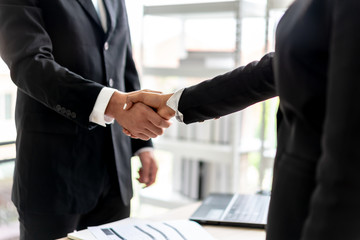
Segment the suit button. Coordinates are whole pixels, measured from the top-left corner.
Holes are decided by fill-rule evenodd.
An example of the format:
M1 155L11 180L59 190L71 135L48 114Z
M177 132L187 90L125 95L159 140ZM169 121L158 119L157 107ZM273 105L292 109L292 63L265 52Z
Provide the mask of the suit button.
M66 115L70 117L71 116L71 112L72 111L68 110L66 111Z
M108 42L105 42L104 46L104 50L108 50L109 46Z
M76 118L76 113L74 112L72 112L71 115L72 118Z
M110 87L113 87L114 86L114 82L112 78L110 78L109 81L109 83L108 83Z
M61 109L61 113L64 114L66 113L66 110L63 106Z
M55 109L56 107L56 111L60 112L61 110L61 106L60 105L56 105Z

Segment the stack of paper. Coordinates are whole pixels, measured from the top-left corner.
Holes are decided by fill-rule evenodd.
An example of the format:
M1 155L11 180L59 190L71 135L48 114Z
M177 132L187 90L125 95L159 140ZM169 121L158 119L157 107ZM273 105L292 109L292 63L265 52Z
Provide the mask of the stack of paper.
M200 240L198 239L207 240L214 240L214 238L201 227L198 223L187 220L175 220L177 221L153 222L149 221L145 222L126 223L116 222L114 223L96 227L89 227L88 231L94 236L90 239L105 240ZM87 239L80 237L80 234L73 233L67 236L71 239Z

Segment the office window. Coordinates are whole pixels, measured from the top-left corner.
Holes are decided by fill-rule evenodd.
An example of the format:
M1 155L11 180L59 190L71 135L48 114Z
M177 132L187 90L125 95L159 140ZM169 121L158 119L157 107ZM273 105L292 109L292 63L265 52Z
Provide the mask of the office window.
M11 200L11 190L14 166L15 150L15 145L14 143L16 136L14 117L14 101L16 98L16 88L10 78L9 70L0 58L0 134L0 208L0 239L17 239L19 232L17 212Z
M10 94L5 94L5 120L11 120L13 115L12 106L12 97L14 97Z
M266 16L266 1L242 1L244 5L241 14L237 16L237 9L231 9L229 1L190 1L147 1L142 4L128 1L128 9L133 7L135 11L129 13L133 42L135 60L141 77L142 87L169 92L200 82L231 70L238 66L260 59L265 53L274 50L274 35L277 23L284 11L283 2L275 0L268 4L271 8ZM272 180L272 167L276 146L276 116L278 99L274 98L254 105L238 113L202 123L191 124L186 126L174 120L172 126L166 130L164 135L154 140L156 149L160 157L166 156L166 159L160 159L159 177L154 187L140 191L139 196L143 203L173 207L189 200L198 199L210 191L251 193L261 190L270 192ZM135 7L142 8L137 13Z

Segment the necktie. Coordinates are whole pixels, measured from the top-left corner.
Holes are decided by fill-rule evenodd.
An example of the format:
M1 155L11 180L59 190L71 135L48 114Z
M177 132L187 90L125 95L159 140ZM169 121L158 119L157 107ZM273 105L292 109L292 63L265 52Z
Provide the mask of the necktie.
M105 7L103 1L104 0L92 0L92 1L97 12L103 29L106 33L107 31L107 17Z

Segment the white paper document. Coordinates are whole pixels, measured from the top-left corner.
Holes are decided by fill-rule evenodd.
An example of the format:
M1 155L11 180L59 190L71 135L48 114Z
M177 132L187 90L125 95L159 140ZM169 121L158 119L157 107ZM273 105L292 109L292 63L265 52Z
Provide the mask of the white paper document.
M89 227L88 230L94 235L95 239L102 240L201 240L214 240L214 238L208 233L197 223L192 221L186 220L179 220L175 221L154 222L123 224L116 224L103 226L93 227Z

